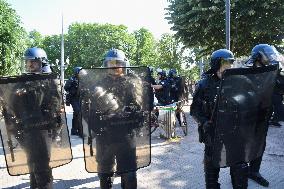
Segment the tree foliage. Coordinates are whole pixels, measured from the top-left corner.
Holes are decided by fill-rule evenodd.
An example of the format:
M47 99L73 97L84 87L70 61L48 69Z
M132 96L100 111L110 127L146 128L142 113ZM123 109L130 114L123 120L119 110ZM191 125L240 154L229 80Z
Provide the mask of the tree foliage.
M29 40L28 43L28 47L41 47L43 46L42 42L43 44L44 37L40 34L41 33L35 30L33 30L29 32L28 36Z
M122 25L100 24L88 24L84 23L82 24L76 23L69 26L66 45L66 54L70 59L70 66L74 67L78 65L86 67L98 67L102 65L103 56L109 49L114 48L118 48L126 52L127 55L133 51L134 39L127 31L127 27ZM71 73L70 69L68 69L68 73Z
M133 36L134 34L135 42L135 47L133 56L134 64L137 65L146 65L150 66L151 65L153 66L158 63L157 62L156 46L156 42L152 33L148 30L144 28L141 28L141 29L134 31Z
M172 30L176 31L176 37L186 46L190 48L195 47L202 47L203 51L200 52L199 55L210 55L214 50L226 47L225 20L225 0L210 0L206 1L202 0L169 0L168 14L167 18L172 25L173 23ZM273 0L269 1L265 0L255 0L251 1L243 0L231 0L231 50L238 56L249 54L251 50L256 44L265 43L276 45L280 45L283 41L284 35L284 0Z
M12 9L8 3L3 0L0 0L0 56L0 75L14 75L20 72L20 66L23 54L25 47L27 35L24 29L20 25L20 19L16 12Z

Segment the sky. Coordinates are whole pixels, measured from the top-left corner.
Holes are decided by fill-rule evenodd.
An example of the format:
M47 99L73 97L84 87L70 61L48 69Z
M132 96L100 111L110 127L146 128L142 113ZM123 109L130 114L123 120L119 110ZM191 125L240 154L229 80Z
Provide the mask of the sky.
M173 33L170 29L171 26L165 18L166 9L164 10L168 5L167 0L6 0L17 13L21 17L22 25L28 32L35 29L43 35L61 34L62 14L63 16L64 33L66 33L69 25L76 22L83 23L98 23L103 24L108 23L116 25L122 24L128 27L129 32L139 29L143 27L149 30L156 38L160 38L161 34L166 33Z

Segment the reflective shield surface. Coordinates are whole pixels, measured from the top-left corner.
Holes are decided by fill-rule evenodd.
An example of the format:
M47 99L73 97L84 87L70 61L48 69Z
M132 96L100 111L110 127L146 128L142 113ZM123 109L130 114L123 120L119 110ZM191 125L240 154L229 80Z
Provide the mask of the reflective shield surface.
M215 128L213 144L213 162L218 167L224 167L233 165L240 162L248 162L258 157L262 154L266 138L268 125L268 121L271 115L271 105L272 97L277 71L277 66L271 65L271 66L256 68L247 68L229 69L224 73L218 97L214 121L215 123Z
M98 68L81 70L79 74L79 84L81 100L83 130L84 134L84 145L85 167L88 172L109 173L119 173L137 170L137 169L150 165L150 123L151 97L150 93L152 89L149 80L149 70L145 67L131 67L127 68Z
M4 77L0 78L0 125L2 141L6 160L7 168L10 175L20 175L56 167L69 163L72 159L71 147L66 122L66 118L59 79L56 78L56 75L43 75L35 74L33 75L25 75L13 77Z

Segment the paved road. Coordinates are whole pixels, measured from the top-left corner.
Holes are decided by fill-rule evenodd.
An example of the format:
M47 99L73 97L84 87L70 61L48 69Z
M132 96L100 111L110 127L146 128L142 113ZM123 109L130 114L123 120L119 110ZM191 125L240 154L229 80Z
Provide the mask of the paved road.
M198 143L197 126L187 112L189 127L189 135L179 140L171 141L166 141L159 138L159 131L155 132L152 137L152 153L151 166L138 170L138 189L200 189L205 188L204 182L203 163L203 144ZM83 152L81 139L76 136L71 136L73 159L71 163L53 170L54 184L54 189L68 189L66 188L82 189L99 188L99 181L96 173L87 173L84 168ZM267 145L261 169L261 173L269 180L271 189L284 189L284 183L284 125L280 128L270 127L267 139ZM12 177L8 175L2 149L0 147L0 188L6 189L11 188L29 188L29 176L25 175L16 177ZM228 167L221 170L219 179L222 189L232 189ZM265 188L258 185L254 181L249 181L249 189L258 189ZM120 189L120 179L115 177L114 184L114 189ZM68 125L71 125L71 120L72 114L71 110L67 108Z

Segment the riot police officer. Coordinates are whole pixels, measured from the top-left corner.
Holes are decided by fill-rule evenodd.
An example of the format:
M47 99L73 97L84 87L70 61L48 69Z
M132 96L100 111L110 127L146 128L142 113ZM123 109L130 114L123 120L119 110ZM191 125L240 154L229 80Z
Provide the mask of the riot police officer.
M198 123L199 141L205 144L204 161L204 166L206 189L216 189L220 188L220 184L218 182L220 168L215 166L212 161L213 152L212 143L214 133L213 128L214 123L213 118L215 113L216 103L216 99L221 80L222 74L226 69L230 68L234 60L233 52L225 49L220 49L213 52L211 56L210 68L204 75L203 79L200 80L195 91L193 95L193 101L191 107L190 113L197 122ZM240 162L230 167L230 171L232 183L234 189L242 189L247 188L248 183L247 178L247 172L248 168L246 163Z
M172 102L177 102L177 106L176 115L178 121L181 126L182 126L181 117L181 107L182 107L184 102L181 102L184 95L184 85L185 85L184 81L181 77L177 75L177 71L174 69L170 69L169 72L168 77L168 81L170 84L170 97Z
M177 102L181 100L182 96L182 78L178 76L176 70L174 69L170 69L169 72L168 76L168 80L171 86L170 93L171 99L173 102Z
M53 182L52 171L49 164L50 160L50 150L51 144L46 141L49 135L53 138L59 141L61 140L60 135L60 124L57 120L60 116L56 110L60 105L57 100L59 95L57 90L41 93L36 90L40 90L41 84L38 86L32 85L27 82L24 86L21 84L16 85L13 90L14 92L12 98L13 102L8 102L13 111L11 112L7 111L7 122L11 122L8 125L12 127L13 134L25 152L30 175L30 188L35 189L37 188L42 189L49 189L53 188L52 183ZM52 72L50 65L49 65L46 53L43 49L34 47L35 48L29 48L25 51L24 58L23 73L28 77L33 77L34 74L48 74ZM55 118L50 124L54 123L54 125L50 125L51 128L58 128L49 132L39 129L34 129L31 125L46 127L49 127L49 123L45 121L38 123L37 115L41 113L37 111L41 111L46 115L46 119ZM9 115L13 115L16 119L23 120L23 122L14 122ZM19 90L25 88L27 92ZM54 106L50 107L51 100ZM29 129L22 129L26 127L32 127Z
M91 126L92 131L96 134L96 160L98 165L98 169L100 181L100 187L103 189L108 189L112 188L112 179L114 166L116 160L117 167L116 165L117 172L121 177L121 185L123 189L133 189L137 188L136 166L136 153L135 134L134 130L141 125L137 121L137 116L135 112L138 112L141 108L141 100L136 90L138 86L133 86L133 75L126 74L127 70L125 67L129 66L129 63L123 51L116 49L111 49L106 54L103 63L103 67L110 68L107 75L95 85L95 95L92 101L94 102L94 110L91 117L94 117L94 122ZM132 114L131 118L123 118L125 113ZM108 112L108 116L103 116L102 112Z
M155 95L158 101L159 105L165 106L171 103L170 88L171 87L168 79L167 78L166 72L163 70L159 70L157 74L158 74L158 81L157 85L152 85L155 91Z
M257 67L265 66L271 64L279 64L281 60L282 61L283 61L283 57L273 46L266 44L258 44L252 49L251 56L249 63L250 66ZM269 186L269 182L260 174L260 167L264 151L265 151L265 146L267 145L264 145L263 150L263 152L261 156L250 162L249 169L249 178L252 179L261 185L267 187ZM279 95L280 91L284 91L284 90L281 86L283 85L280 82L276 82L275 88L274 90L274 94L273 98L278 95ZM279 72L277 78L281 77L280 72ZM277 97L276 99L272 99L272 102L277 101ZM281 104L283 103L281 102L277 102ZM277 81L279 81L278 78Z
M75 67L74 70L74 75L71 77L69 79L66 83L64 87L65 91L67 92L66 97L66 105L71 105L73 109L73 117L72 122L71 135L77 135L81 137L82 137L82 128L80 120L80 97L78 87L78 75L82 67Z

